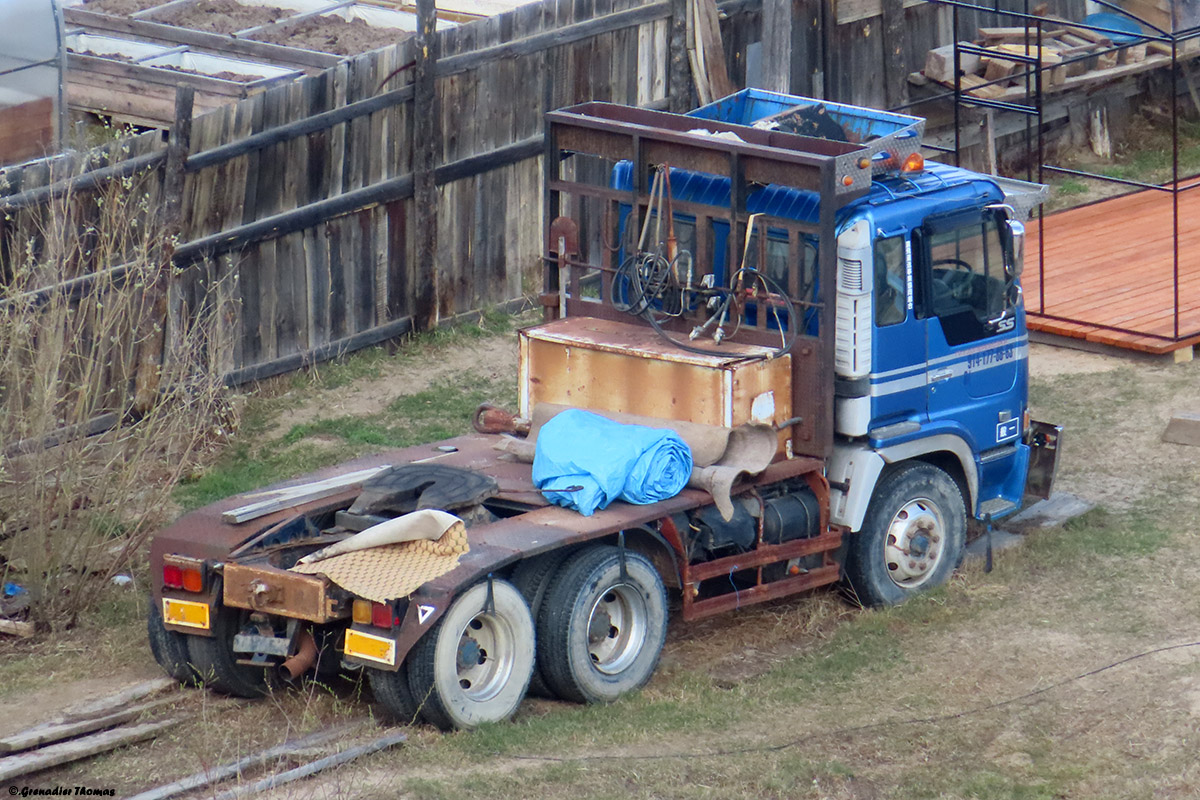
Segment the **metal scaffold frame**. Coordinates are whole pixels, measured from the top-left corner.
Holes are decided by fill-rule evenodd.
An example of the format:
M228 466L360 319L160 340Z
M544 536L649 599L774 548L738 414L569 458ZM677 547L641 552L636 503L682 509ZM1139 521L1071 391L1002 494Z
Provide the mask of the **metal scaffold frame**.
M1181 30L1166 30L1108 0L1093 0L1105 10L1138 24L1143 32L1137 43L1161 42L1160 51L1170 48L1169 77L1171 136L1171 177L1162 184L1117 177L1046 163L1044 111L1046 71L1131 47L1129 42L1114 39L1112 45L1048 65L1041 58L1045 28L1065 25L1107 36L1128 37L1130 32L1085 22L1077 22L1031 13L1030 0L1024 0L1021 12L962 0L929 0L950 9L953 35L954 85L951 91L914 100L893 111L951 97L954 117L954 147L925 146L952 156L956 165L960 162L963 108L976 107L1025 115L1026 179L1042 183L1047 172L1129 186L1141 190L1171 194L1172 225L1172 330L1170 334L1122 326L1109 321L1073 318L1047 309L1045 259L1047 235L1042 204L1037 207L1037 291L1028 293L1029 269L1025 280L1030 313L1045 320L1084 325L1117 333L1159 340L1169 349L1169 345L1200 340L1200 328L1181 330L1180 269L1180 195L1200 187L1200 175L1180 176L1179 85L1184 43L1200 38L1200 25ZM967 54L987 57L996 55L983 47L961 41L960 11L988 13L1025 27L1025 53L1006 53L1004 59L1020 64L1018 71L1000 79L973 84L965 90L962 81L962 56ZM1002 86L1013 80L1024 81L1024 102L978 97L973 92L989 86ZM1195 57L1195 51L1188 47L1187 58Z

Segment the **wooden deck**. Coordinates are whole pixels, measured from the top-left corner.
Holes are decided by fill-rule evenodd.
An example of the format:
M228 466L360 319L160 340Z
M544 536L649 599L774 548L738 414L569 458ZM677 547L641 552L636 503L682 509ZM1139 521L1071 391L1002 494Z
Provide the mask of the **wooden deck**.
M1200 188L1179 194L1179 341L1170 341L1176 336L1174 286L1172 194L1159 191L1141 191L1046 216L1044 223L1044 274L1039 274L1038 259L1039 240L1037 219L1028 224L1024 285L1029 328L1039 331L1154 354L1170 353L1200 344ZM1039 299L1044 289L1044 307Z

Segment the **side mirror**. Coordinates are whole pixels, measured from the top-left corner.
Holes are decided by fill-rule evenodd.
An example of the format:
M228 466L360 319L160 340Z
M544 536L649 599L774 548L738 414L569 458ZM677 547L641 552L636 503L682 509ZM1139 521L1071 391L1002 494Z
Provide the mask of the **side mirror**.
M1011 278L1015 279L1021 276L1023 269L1024 248L1026 231L1023 222L1009 217L1001 227L1002 235L1006 240L1005 245L1010 263L1006 265Z

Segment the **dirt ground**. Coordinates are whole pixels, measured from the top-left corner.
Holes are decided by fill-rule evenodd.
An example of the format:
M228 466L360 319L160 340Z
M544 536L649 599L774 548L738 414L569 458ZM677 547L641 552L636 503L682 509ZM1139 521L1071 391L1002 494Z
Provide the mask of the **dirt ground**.
M310 18L285 27L253 34L248 38L271 43L340 55L354 55L396 44L412 36L410 33L397 29L372 26L359 19L345 20L338 17Z
M405 746L269 795L280 798L779 797L881 800L885 798L1192 798L1200 796L1200 765L1193 756L1200 736L1200 647L1165 650L1110 668L1124 657L1200 639L1200 543L1194 535L1200 498L1200 451L1160 442L1166 422L1175 410L1200 410L1200 365L1139 360L1034 344L1030 356L1033 415L1068 426L1059 487L1098 503L1104 511L1081 529L1031 535L1026 546L997 554L997 570L986 576L978 563L967 563L945 593L887 612L861 612L832 592L751 609L688 626L674 624L657 675L644 691L612 708L582 708L545 700L529 700L513 723L476 733L445 736L418 726ZM31 785L110 785L129 793L275 743L281 735L354 721L356 741L378 734L365 698L344 688L224 706L200 691L183 690L179 706L191 715L172 737L42 774ZM298 387L300 398L275 419L273 434L331 415L367 415L454 374L504 375L516 365L514 334L461 342L415 370L410 360L383 361L376 375L337 389ZM20 696L0 689L3 730L41 721L98 689L142 680L155 669L144 646L136 643L54 679L26 675ZM720 754L730 747L748 749L736 758Z
M244 5L234 0L196 0L196 2L170 8L147 16L151 21L197 30L223 34L228 34L271 23L293 15L294 11L277 7Z
M116 16L126 16L162 4L165 0L88 0L85 4L86 10L110 14Z
M278 29L272 29L252 34L249 39L339 55L354 55L395 44L410 37L411 33L397 29L372 26L360 19L346 20L333 15L305 19ZM233 0L196 0L190 3L153 13L146 18L153 21L201 31L229 34L283 20L298 13L292 10L268 6L246 5ZM89 0L87 9L119 16L125 16L163 4L164 0Z

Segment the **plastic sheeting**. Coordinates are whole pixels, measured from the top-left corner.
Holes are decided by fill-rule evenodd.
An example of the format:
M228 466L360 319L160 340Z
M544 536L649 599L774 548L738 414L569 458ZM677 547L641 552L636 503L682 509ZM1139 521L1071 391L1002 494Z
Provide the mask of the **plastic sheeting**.
M0 0L0 164L43 155L57 150L62 97L62 26L59 8L56 0Z
M672 497L686 486L691 476L693 464L691 449L675 431L618 423L587 411L571 409L555 415L538 433L532 472L533 481L549 501L578 511L587 517L619 498L633 504L648 504Z

